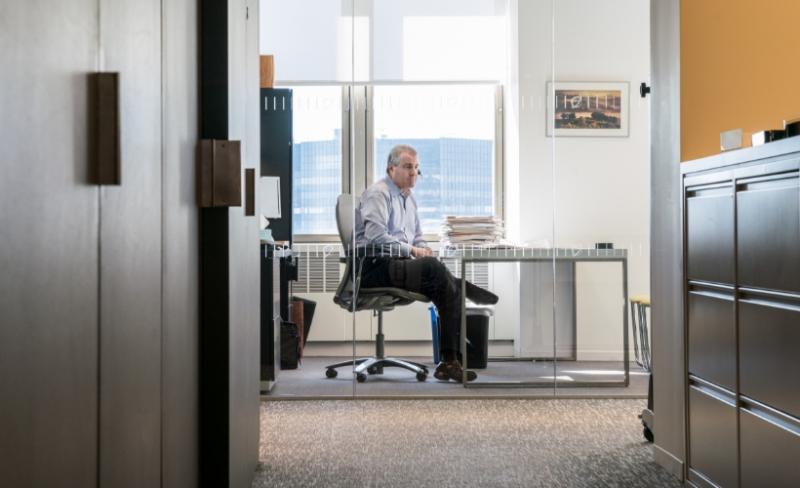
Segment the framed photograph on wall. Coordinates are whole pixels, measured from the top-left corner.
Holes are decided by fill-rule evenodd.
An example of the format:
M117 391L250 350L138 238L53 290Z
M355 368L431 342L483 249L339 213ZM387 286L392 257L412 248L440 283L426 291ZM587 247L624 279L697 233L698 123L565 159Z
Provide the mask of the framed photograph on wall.
M547 136L610 137L626 137L630 134L628 128L629 110L629 82L547 82Z

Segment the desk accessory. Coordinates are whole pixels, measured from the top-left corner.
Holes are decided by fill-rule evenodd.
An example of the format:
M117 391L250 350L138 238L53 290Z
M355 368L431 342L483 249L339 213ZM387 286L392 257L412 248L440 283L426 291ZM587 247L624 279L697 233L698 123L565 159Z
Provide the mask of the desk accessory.
M756 146L782 139L786 136L785 130L765 130L751 134L751 142L752 146Z
M720 147L721 151L725 151L742 148L742 141L743 133L741 128L737 129L726 131L720 133Z

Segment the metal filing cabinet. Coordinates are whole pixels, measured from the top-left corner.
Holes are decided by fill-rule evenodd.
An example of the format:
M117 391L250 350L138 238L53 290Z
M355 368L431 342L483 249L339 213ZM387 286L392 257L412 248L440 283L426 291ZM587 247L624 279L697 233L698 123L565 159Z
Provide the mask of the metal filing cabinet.
M685 331L687 342L687 479L690 485L731 487L800 486L800 388L800 259L800 138L795 138L686 163L682 167L684 197Z

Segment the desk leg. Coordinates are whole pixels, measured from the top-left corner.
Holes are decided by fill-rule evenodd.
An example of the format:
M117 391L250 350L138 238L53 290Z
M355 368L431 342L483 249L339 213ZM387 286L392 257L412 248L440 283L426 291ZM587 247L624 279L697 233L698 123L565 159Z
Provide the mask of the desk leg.
M462 383L466 388L467 382L467 348L466 343L467 329L466 306L466 260L461 259L461 322L460 345L462 363Z
M627 312L628 294L628 279L627 258L622 259L623 281L623 300L622 307L624 332L623 330L623 350L624 369L625 373L624 382L625 387L629 387L629 353L628 316Z

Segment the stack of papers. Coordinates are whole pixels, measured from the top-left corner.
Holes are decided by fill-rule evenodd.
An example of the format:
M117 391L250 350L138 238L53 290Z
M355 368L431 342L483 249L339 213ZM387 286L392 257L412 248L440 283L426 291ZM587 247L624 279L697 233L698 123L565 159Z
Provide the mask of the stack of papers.
M502 220L492 217L485 217L467 216L463 217L453 216L448 216L443 224L441 235L443 245L448 246L493 246L501 243L504 232L503 224Z

